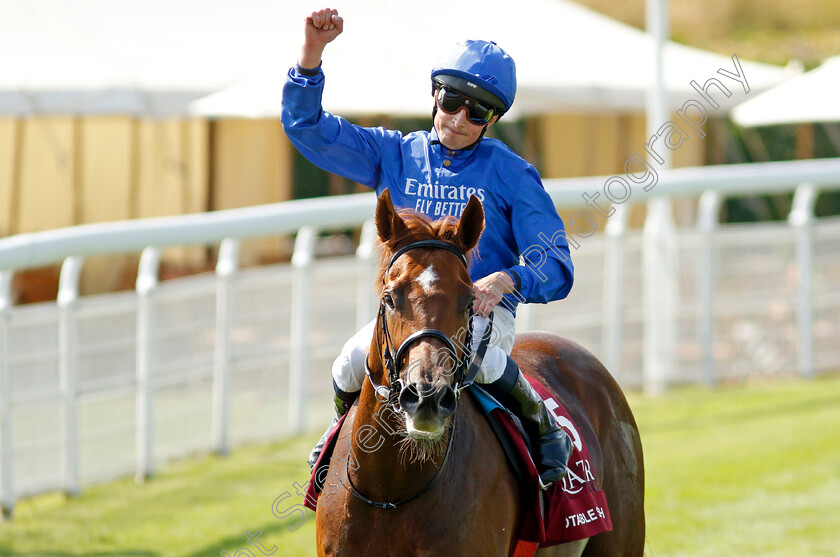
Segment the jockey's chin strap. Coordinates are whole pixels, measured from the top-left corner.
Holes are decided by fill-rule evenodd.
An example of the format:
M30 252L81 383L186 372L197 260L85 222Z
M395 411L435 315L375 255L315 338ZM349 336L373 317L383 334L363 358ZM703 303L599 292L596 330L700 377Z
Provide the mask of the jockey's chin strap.
M490 314L488 323L474 356L472 353L474 312L471 308L463 347L464 351L463 355L459 360L457 347L450 337L436 329L422 329L411 334L402 342L395 353L387 322L384 296L380 303L377 321L377 345L384 345L384 351L380 352L381 361L388 373L389 386L376 384L368 360L365 360L365 373L374 389L377 399L383 402L396 401L405 385L400 376L402 369L402 359L411 345L419 339L427 337L439 340L444 344L453 363L452 372L455 377L453 388L457 394L472 383L483 360L492 331L493 313ZM423 248L445 249L457 255L466 269L467 263L465 254L453 244L438 240L420 240L406 245L394 252L387 265L384 273L386 277L391 267L398 258L409 250Z

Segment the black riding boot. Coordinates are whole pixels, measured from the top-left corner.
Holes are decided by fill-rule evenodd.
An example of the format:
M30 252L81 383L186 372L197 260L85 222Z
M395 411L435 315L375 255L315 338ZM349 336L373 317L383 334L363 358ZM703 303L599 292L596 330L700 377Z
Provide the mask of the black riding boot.
M335 392L334 402L336 415L316 445L312 450L307 460L311 470L313 469L325 445L328 438L341 416L347 412L360 392L347 392L340 390L333 380L333 385Z
M508 356L508 363L502 377L491 384L485 386L492 395L510 407L518 416L534 424L539 438L539 458L538 467L543 488L560 480L565 476L572 445L571 440L566 432L558 426L554 417L547 409L542 399L527 380L513 359Z

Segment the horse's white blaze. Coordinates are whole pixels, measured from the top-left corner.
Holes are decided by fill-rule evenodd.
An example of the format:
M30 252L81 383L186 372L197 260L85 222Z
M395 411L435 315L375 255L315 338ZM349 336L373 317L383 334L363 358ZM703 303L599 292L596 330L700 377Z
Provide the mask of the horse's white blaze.
M427 294L430 293L434 284L439 278L434 270L432 265L428 266L430 267L425 268L423 272L416 278L417 283L421 285L421 286Z

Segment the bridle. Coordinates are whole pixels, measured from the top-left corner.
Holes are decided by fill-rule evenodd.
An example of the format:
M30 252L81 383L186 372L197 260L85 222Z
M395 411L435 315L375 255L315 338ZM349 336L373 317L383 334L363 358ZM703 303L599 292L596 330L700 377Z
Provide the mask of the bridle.
M472 383L484 357L492 329L493 313L489 317L489 322L474 355L472 351L473 323L474 313L471 307L464 345L464 354L460 359L454 342L445 334L437 329L423 329L410 334L394 352L385 314L386 306L383 295L380 305L377 321L378 346L384 340L384 352L380 352L381 361L388 372L390 386L378 385L374 379L367 358L365 362L365 372L375 392L378 400L398 406L398 398L405 385L400 376L402 365L402 358L409 346L421 338L429 337L442 341L456 363L454 387L456 396ZM347 459L346 474L349 483L344 485L356 498L374 507L385 510L391 510L422 496L434 487L447 463L455 435L454 424L448 440L444 459L433 477L421 490L406 498L393 502L375 501L361 494L354 484L349 469L349 459ZM457 256L464 266L468 268L467 260L465 254L451 243L439 240L420 240L406 245L393 253L386 267L383 277L383 281L394 263L400 256L412 249L428 248L448 250Z
M384 295L379 307L376 330L380 345L384 339L384 351L380 353L381 360L388 373L389 386L376 384L368 360L365 361L365 374L373 387L377 397L381 402L396 401L405 384L400 377L402 370L402 359L409 347L420 338L432 338L442 341L455 363L453 373L455 377L453 387L457 395L472 382L481 364L492 329L492 316L474 356L472 352L474 311L470 307L470 314L463 345L464 351L462 357L458 359L458 350L451 338L437 329L424 329L416 331L407 337L394 352L393 345L387 323ZM383 282L390 269L398 258L410 250L423 248L444 249L456 255L464 266L468 268L466 256L461 250L451 243L439 240L420 240L408 244L394 252L387 265L383 277Z

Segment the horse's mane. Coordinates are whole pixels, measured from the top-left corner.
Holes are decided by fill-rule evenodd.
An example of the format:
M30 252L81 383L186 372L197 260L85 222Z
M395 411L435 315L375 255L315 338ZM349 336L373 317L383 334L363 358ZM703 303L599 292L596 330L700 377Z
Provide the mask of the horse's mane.
M424 214L411 209L396 209L397 214L403 219L407 227L407 232L389 239L388 243L380 243L379 268L376 282L377 290L380 294L383 286L383 280L387 265L393 252L407 244L422 240L440 240L450 242L464 252L469 266L477 252L476 248L468 251L456 236L458 221L455 217L449 216L433 221Z

